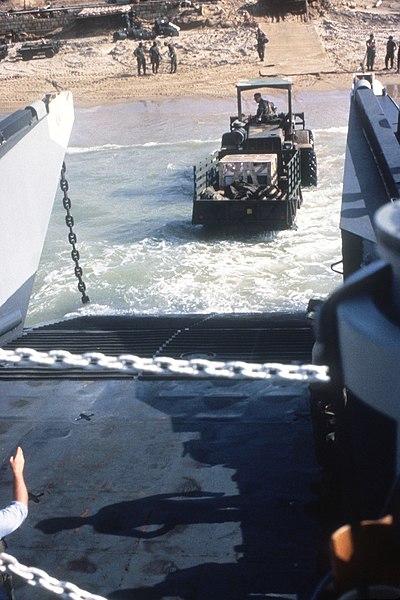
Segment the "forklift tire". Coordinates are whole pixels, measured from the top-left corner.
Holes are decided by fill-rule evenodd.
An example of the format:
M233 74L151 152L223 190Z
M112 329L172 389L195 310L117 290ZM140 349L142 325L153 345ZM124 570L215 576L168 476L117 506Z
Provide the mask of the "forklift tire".
M302 186L307 187L313 186L317 186L318 181L317 174L317 160L315 151L312 149L302 149L301 154L301 178Z
M45 56L48 58L52 58L53 57L55 53L53 49L47 49L45 52Z

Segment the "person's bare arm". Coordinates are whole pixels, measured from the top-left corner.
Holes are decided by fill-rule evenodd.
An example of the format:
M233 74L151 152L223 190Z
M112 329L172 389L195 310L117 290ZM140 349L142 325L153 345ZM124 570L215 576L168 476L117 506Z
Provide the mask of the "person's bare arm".
M13 475L13 482L14 500L18 501L28 507L28 492L24 478L24 473L25 460L23 452L21 448L18 446L15 455L10 458L10 465Z

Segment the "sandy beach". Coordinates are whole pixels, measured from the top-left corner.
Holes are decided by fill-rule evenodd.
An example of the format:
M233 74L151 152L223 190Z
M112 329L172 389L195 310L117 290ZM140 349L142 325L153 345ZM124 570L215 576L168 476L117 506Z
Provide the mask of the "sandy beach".
M210 14L205 21L209 25L181 30L179 37L157 39L163 58L159 74L137 75L136 60L133 54L138 42L131 40L113 41L112 31L91 30L63 36L65 42L59 53L52 58L38 58L25 62L16 55L19 43L11 45L7 58L0 63L0 109L3 113L11 111L46 93L65 89L72 90L77 106L89 106L138 100L195 97L233 97L235 83L240 79L277 75L290 77L298 89L349 89L351 82L351 74L359 68L365 53L365 43L370 32L374 32L377 42L376 72L383 83L397 85L400 81L400 75L394 70L384 70L384 60L387 37L392 34L397 42L400 36L400 0L383 1L378 8L360 1L346 2L313 1L310 6L310 19L306 22L298 16L291 15L277 22L265 15L257 16L245 11L237 0L222 0L217 4L206 5ZM269 38L264 62L259 61L256 50L256 27L261 28ZM178 72L170 75L165 42L174 42L178 59ZM144 42L147 51L152 42Z

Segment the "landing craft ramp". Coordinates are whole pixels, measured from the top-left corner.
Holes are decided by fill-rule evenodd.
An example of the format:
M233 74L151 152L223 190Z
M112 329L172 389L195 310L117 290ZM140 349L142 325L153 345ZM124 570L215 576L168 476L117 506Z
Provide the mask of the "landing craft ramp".
M266 34L270 40L265 49L265 59L264 64L260 63L260 75L265 76L273 76L277 74L293 75L335 70L334 64L323 48L316 30L312 22L284 21L271 23L264 20L258 19L259 26ZM297 58L301 55L301 65Z
M24 564L38 566L56 577L112 600L194 599L199 600L240 600L265 598L267 593L284 593L300 600L308 598L323 573L319 559L326 546L326 527L315 492L321 477L314 455L307 389L288 384L280 388L258 381L158 380L101 378L92 373L91 379L32 379L1 381L3 472L0 487L0 502L9 501L11 480L6 461L17 443L23 447L27 461L27 479L31 493L30 514L23 527L9 538L9 552ZM155 317L136 327L136 350L145 346L144 331L156 349L178 329L194 331L192 343L179 346L176 337L168 350L178 355L187 354L203 338L210 343L196 346L206 353L218 347L217 358L239 356L242 339L243 356L254 361L264 356L273 360L283 356L278 341L268 341L268 329L284 338L289 360L310 358L312 337L305 316L237 317L204 318L198 328L196 317L160 320L157 331ZM45 591L23 585L16 577L18 600L43 600ZM89 334L93 350L101 323L96 320ZM82 320L77 330L85 333ZM53 342L68 334L66 329ZM147 353L155 352L148 342Z
M289 363L295 361L305 363L310 363L313 340L313 333L303 313L204 315L138 316L81 317L26 330L24 335L7 345L7 349L26 347L44 351L61 348L75 354L94 351L113 356L132 354L143 357L164 356L187 359L197 357L221 361L242 360L252 362L276 362ZM77 371L68 369L53 369L29 365L23 368L14 369L1 366L0 371L0 380L10 378L77 377ZM79 370L79 378L90 378L93 374ZM113 377L132 377L124 373L115 373ZM111 378L109 371L105 376Z

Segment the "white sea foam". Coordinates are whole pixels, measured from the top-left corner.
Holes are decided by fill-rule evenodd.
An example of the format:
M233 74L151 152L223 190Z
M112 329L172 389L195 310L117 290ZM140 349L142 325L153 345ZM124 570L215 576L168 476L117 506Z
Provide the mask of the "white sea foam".
M215 139L211 140L207 139L191 139L187 140L183 140L174 142L161 142L157 141L140 144L129 144L125 145L117 144L106 144L99 146L77 147L69 147L67 151L68 155L94 153L112 151L136 149L148 149L164 147L177 147L177 148L186 146L188 147L197 145L201 146L204 145L208 145L211 143L218 144L220 139Z

